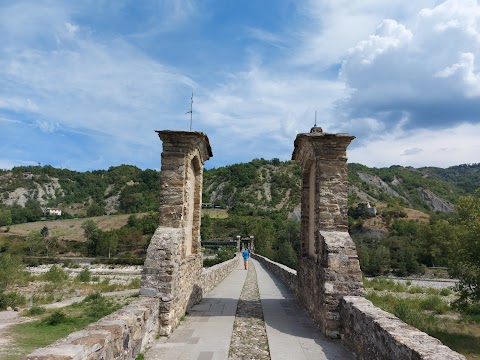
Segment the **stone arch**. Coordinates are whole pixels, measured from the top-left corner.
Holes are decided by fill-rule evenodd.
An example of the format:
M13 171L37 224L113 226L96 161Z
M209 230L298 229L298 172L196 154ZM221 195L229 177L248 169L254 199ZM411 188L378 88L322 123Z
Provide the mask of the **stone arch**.
M316 246L315 225L315 170L316 166L313 160L309 159L305 164L302 176L302 193L301 198L306 200L301 202L301 210L304 215L301 219L301 224L302 232L307 235L301 238L302 243L301 246L301 257L307 257L314 258L316 253L315 246Z
M190 160L185 168L186 173L185 178L184 195L185 199L184 203L185 225L186 232L185 237L185 241L184 256L188 256L199 253L200 247L200 228L202 191L201 176L202 166L197 153Z

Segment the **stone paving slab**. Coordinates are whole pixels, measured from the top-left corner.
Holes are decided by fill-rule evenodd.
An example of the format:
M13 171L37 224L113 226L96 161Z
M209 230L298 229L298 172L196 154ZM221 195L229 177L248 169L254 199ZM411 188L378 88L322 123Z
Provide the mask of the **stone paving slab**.
M248 272L243 269L243 261L240 265L218 285L208 293L198 305L194 306L187 316L173 332L170 337L161 337L145 354L145 360L224 360L228 358L229 349L238 300Z
M355 359L354 355L338 340L329 339L322 335L318 328L308 314L296 301L294 296L281 281L266 271L264 267L257 261L252 259L256 268L259 289L271 356L272 360L332 359L343 360Z

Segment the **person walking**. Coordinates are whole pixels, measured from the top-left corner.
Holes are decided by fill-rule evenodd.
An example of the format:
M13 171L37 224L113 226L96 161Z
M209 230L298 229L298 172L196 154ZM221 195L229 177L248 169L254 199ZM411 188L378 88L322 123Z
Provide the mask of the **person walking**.
M246 271L248 267L248 261L250 254L249 249L247 248L245 248L242 253L244 261L244 267Z

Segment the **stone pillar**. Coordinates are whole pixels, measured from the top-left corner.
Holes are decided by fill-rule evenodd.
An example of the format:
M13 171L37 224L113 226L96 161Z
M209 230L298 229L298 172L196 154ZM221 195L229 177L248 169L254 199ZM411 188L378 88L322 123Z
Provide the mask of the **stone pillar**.
M301 251L299 255L297 271L298 277L298 297L318 324L325 335L334 338L340 337L341 331L340 327L339 302L342 297L348 295L363 295L362 277L355 245L348 232L347 201L348 194L346 149L354 137L344 133L334 134L324 133L320 127L314 127L309 134L298 134L295 141L292 159L300 162L302 169L301 224Z
M200 132L168 131L156 131L163 143L160 189L159 226L152 238L148 248L142 276L140 295L160 298L160 322L159 335L168 335L188 309L202 297L201 291L197 285L202 269L202 260L200 236L203 171L203 165L212 155L208 137Z

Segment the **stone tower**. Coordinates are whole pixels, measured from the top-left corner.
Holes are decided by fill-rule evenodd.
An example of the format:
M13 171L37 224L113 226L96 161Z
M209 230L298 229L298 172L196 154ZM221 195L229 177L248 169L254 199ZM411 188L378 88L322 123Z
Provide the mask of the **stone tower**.
M298 277L298 297L318 324L325 335L334 338L340 337L339 300L346 295L363 295L361 271L355 246L348 232L347 201L348 194L346 149L354 137L344 133L334 134L324 133L321 128L315 126L310 133L298 134L295 141L292 159L300 162L302 170L301 221L301 251L299 258L297 271Z
M141 281L141 287L140 294L144 296L156 297L160 299L160 335L168 335L177 324L186 311L196 302L202 298L201 289L197 286L202 270L202 255L200 251L200 235L203 171L204 162L211 157L212 153L208 138L203 132L170 131L156 131L163 143L160 190L159 226L152 238L148 249Z

